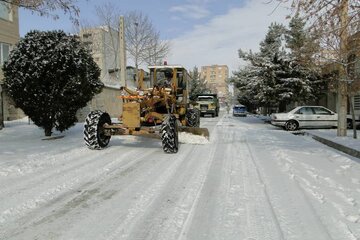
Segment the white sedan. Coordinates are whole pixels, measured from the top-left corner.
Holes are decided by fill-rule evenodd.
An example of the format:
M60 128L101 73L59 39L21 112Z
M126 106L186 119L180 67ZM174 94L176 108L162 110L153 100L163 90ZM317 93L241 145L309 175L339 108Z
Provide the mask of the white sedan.
M338 114L324 107L320 106L299 106L290 111L286 113L276 113L271 115L271 124L282 127L289 131L293 131L302 128L326 128L337 127L337 122L338 118Z

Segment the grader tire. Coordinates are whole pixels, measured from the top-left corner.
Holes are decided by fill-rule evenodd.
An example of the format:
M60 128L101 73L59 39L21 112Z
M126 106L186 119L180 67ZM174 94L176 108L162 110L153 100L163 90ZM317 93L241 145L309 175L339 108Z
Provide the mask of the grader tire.
M188 110L185 116L186 121L186 125L190 127L199 127L200 125L200 111L197 109L188 109Z
M90 149L101 149L105 148L108 144L110 140L111 136L105 136L104 133L103 128L102 126L106 123L111 124L111 119L108 113L97 110L96 110L89 113L85 121L84 128L84 139L86 146Z
M161 134L162 146L165 153L177 153L178 151L179 144L178 137L178 129L176 117L173 115L169 115L163 122L161 126L161 131L160 129Z

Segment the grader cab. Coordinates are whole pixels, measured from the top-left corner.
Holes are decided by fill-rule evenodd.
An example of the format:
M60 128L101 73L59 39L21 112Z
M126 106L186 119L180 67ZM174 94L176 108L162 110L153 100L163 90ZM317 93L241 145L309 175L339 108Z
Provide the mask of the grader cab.
M161 65L157 66L149 66L150 74L149 84L151 87L144 89L145 85L141 73L138 79L138 86L137 90L133 90L126 87L121 87L122 94L118 97L123 103L123 112L119 119L119 123L112 123L109 113L98 110L90 112L85 120L84 129L84 136L85 144L91 149L102 149L108 145L112 135L133 135L149 137L161 139L164 152L169 153L176 153L179 147L178 132L187 132L193 134L200 135L209 138L209 133L207 128L200 128L200 111L190 106L188 94L188 85L190 77L185 68L179 65Z

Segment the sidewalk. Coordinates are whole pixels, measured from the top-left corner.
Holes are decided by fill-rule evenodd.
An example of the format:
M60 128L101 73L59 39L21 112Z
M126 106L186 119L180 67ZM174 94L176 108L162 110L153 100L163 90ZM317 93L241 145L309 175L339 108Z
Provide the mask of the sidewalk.
M353 139L353 130L347 130L347 137L337 137L337 129L301 129L296 132L303 133L309 135L314 139L324 144L337 150L345 153L349 155L360 159L360 130L357 131L357 139ZM269 116L257 115L257 117L267 123L271 124L270 122L271 120Z
M335 129L321 129L311 130L307 129L302 131L310 135L316 140L328 146L338 150L345 153L349 155L360 159L360 133L359 131L357 132L358 136L357 140L353 138L353 130L348 130L347 132L347 136L345 137L338 137L337 134L337 130Z

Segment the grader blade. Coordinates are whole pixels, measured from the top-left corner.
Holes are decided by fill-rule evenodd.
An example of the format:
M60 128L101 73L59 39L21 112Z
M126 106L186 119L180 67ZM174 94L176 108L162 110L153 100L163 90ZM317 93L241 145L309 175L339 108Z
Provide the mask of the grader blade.
M183 126L179 128L179 132L184 132L205 137L207 139L209 139L209 130L207 128L193 127L187 127Z

